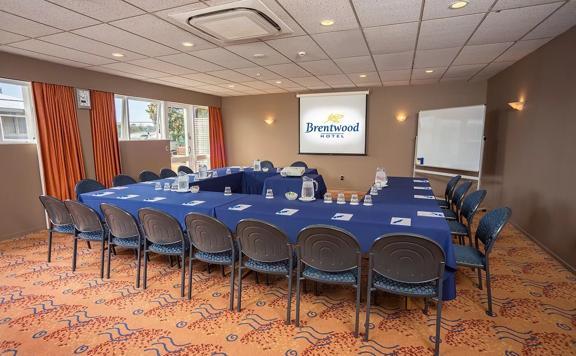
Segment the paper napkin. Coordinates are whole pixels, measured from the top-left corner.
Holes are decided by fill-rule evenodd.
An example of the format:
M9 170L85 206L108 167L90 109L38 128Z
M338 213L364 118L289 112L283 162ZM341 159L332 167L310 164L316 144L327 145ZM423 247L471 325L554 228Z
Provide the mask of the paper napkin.
M122 200L134 198L140 196L135 194L134 194L130 194L128 195L116 197L119 199L123 199Z
M112 192L107 191L105 192L96 193L92 194L92 196L97 197L105 196L114 194L116 193Z
M413 182L416 183L428 183L428 180L424 179L413 179Z
M411 226L411 218L393 217L392 216L390 223L392 225Z
M353 216L353 214L343 213L337 213L330 219L334 220L343 221L350 221Z
M298 213L299 209L292 209L286 208L281 210L277 212L276 211L276 215L280 215L289 216L294 215L297 211Z
M198 200L195 200L181 204L183 205L190 206L194 206L199 205L203 203L205 203L205 201Z
M432 188L428 186L414 186L414 189L419 190L432 190Z
M238 204L234 206L228 208L229 210L240 211L244 210L252 206L248 204Z
M436 198L434 196L426 195L421 195L415 194L414 197L416 199L427 199L432 200Z
M144 199L144 201L149 202L153 202L160 201L166 199L165 197L156 197L152 198Z
M444 218L445 216L443 212L439 212L423 211L418 211L417 214L417 216L426 217L435 217Z
M120 186L118 187L113 187L109 189L117 190L121 190L129 188L125 186Z

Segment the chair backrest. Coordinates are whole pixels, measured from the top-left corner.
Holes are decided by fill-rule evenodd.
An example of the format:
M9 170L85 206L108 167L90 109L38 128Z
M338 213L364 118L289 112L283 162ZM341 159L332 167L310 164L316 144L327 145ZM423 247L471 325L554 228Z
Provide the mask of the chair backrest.
M133 216L124 210L111 204L103 203L100 206L105 221L112 235L117 238L131 238L140 236L139 228Z
M141 183L142 182L157 180L160 179L160 176L159 176L155 173L151 171L145 170L146 171L142 171L139 175L139 179Z
M91 179L83 179L76 183L75 190L77 198L79 198L80 194L106 189L106 187L99 182L95 180Z
M466 194L470 188L472 184L472 182L468 181L464 181L466 182L463 182L455 188L452 199L452 203L455 204L458 209L460 209L462 202L463 199Z
M433 281L441 278L444 267L445 257L444 250L434 241L421 235L402 233L404 234L390 234L384 235L375 240L370 250L370 256L373 270L384 277L398 282L407 283L421 283Z
M265 160L261 162L261 168L265 168L272 169L274 168L274 166L272 162L268 160Z
M254 260L265 262L274 262L286 260L290 258L290 250L288 237L275 226L265 222L253 219L246 219L239 221L236 227L236 233L241 253Z
M195 248L203 252L214 253L229 251L234 249L233 239L232 234L226 225L214 218L200 213L190 213L186 215L185 220L187 233L191 243Z
M177 175L178 174L171 169L169 168L162 168L160 172L160 176L161 178L165 178L176 177Z
M172 244L184 241L183 233L177 220L170 215L158 210L150 208L141 208L138 212L140 222L145 238L149 241L155 244L166 245Z
M469 226L471 226L474 217L480 205L484 199L487 193L486 190L478 190L471 193L466 196L463 201L460 211L460 215L465 218Z
M183 172L187 174L192 174L195 172L192 169L187 166L183 165L182 165L177 168L178 172Z
M99 231L103 230L103 226L97 213L91 208L79 202L70 200L66 200L64 203L71 216L75 229L81 232L92 232Z
M496 240L503 228L509 220L512 213L511 209L507 207L495 209L487 213L481 218L476 231L476 238L483 242L485 246L485 254L487 255L491 250Z
M451 202L452 196L456 187L462 176L458 175L453 176L448 182L446 186L445 195L446 200Z
M308 166L305 162L301 161L296 161L294 162L289 166L294 167L303 167L307 169L308 167Z
M360 253L360 247L355 237L347 231L332 226L320 225L312 225L301 230L298 235L296 248L300 261L309 266L323 271L334 272L339 272L349 270L358 267L358 256Z
M39 198L47 214L49 219L52 224L58 226L65 225L69 225L73 223L70 214L65 205L62 201L54 197L47 195L40 195Z
M130 176L128 175L121 174L114 177L113 178L113 186L116 187L128 185L137 183L137 181Z

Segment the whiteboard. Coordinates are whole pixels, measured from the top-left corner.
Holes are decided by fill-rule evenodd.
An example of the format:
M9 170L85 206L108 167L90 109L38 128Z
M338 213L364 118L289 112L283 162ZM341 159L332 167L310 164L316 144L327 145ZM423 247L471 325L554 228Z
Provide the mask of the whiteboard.
M418 128L415 166L422 166L479 172L481 163L484 131L485 105L472 106L420 111L418 118Z

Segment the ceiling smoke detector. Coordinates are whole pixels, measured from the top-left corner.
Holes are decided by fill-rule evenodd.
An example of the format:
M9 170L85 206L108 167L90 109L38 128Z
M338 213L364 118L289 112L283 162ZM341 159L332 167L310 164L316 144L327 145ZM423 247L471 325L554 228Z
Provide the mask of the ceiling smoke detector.
M282 20L263 4L258 0L244 0L217 6L210 7L205 9L170 15L173 18L191 28L196 33L206 38L218 41L222 43L227 43L274 37L283 34L291 33L292 31Z

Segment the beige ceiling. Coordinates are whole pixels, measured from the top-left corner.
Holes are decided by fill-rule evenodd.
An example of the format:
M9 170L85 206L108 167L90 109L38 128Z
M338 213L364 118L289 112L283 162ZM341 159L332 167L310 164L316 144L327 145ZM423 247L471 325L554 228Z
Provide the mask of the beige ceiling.
M263 94L317 89L425 84L457 80L466 81L487 79L576 24L576 1L538 0L471 0L468 6L459 10L449 10L450 0L260 0L292 29L293 33L270 40L222 46L196 36L171 18L170 14L214 6L233 1L223 0L0 0L0 50L83 68L222 96ZM319 25L322 19L334 19L335 25L328 27ZM193 47L183 47L181 42L193 42ZM122 58L112 57L113 52L125 54ZM307 55L299 56L299 51L305 51Z

